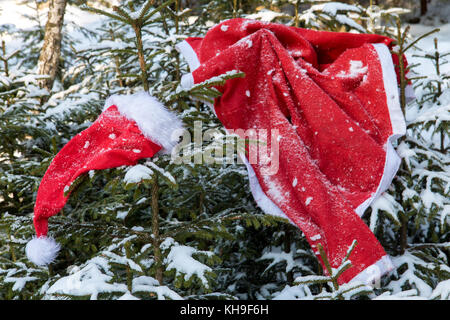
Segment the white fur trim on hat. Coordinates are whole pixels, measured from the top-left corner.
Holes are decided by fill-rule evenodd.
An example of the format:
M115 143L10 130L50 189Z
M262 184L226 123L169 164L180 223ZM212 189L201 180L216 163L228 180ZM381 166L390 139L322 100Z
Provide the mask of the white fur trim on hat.
M145 92L139 92L131 95L113 95L105 101L104 111L112 105L116 105L120 113L128 119L136 122L143 135L163 148L162 153L170 153L174 146L178 144L178 139L181 135L181 129L183 129L183 124L176 114L166 109L164 105L152 96Z
M53 239L45 236L35 237L27 243L25 250L27 256L30 261L39 266L44 266L49 264L54 261L60 249L60 245Z

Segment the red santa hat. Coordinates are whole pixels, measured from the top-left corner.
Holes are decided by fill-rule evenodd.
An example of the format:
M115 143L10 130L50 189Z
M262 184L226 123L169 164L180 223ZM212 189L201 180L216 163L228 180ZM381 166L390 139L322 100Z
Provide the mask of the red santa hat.
M40 266L50 264L57 255L60 247L53 238L47 236L48 228L48 219L58 213L64 206L70 194L70 186L81 174L94 170L99 170L117 167L125 165L135 165L139 159L151 157L157 153L170 153L172 149L177 143L182 127L182 122L176 115L168 110L156 99L145 92L130 95L113 95L106 100L103 111L96 121L87 129L81 132L70 140L55 157L48 168L42 180L38 190L34 211L34 224L37 235L26 245L26 254L29 260Z

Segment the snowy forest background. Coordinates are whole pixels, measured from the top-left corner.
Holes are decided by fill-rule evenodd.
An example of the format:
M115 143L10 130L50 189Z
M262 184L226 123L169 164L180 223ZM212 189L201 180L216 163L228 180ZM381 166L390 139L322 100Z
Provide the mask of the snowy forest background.
M299 0L212 0L127 1L123 0L67 1L62 32L61 54L53 85L36 68L44 41L49 4L66 0L0 0L0 299L450 299L449 156L450 80L450 0L303 1ZM141 161L139 166L92 172L76 180L70 200L61 213L50 220L50 234L63 246L56 262L48 267L36 267L25 258L24 247L34 234L32 212L39 183L53 157L72 137L89 126L101 112L105 98L114 93L133 93L145 88L144 74L151 93L180 115L188 128L201 119L204 129L222 127L209 108L178 87L181 75L189 71L186 62L175 49L175 44L189 36L203 36L211 26L231 17L244 17L322 30L379 33L397 39L396 53L406 53L417 100L408 103L402 99L409 133L395 147L404 161L391 187L362 216L393 260L396 270L374 288L356 282L335 288L331 279L322 279L322 270L301 231L284 220L262 214L251 195L244 165L196 165L170 163L170 155ZM122 17L114 6L134 17L141 13L147 18L141 29L146 73L139 64L134 22ZM196 89L195 95L214 97L216 91L206 85ZM229 143L223 130L223 136L207 143L200 153L209 147Z

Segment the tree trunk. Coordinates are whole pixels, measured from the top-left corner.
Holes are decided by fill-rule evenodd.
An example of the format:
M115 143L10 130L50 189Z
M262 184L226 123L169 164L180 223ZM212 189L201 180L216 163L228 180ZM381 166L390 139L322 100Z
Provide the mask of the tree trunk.
M154 243L154 255L156 266L156 278L160 285L164 284L163 283L163 276L162 259L160 246L159 231L159 208L158 201L159 195L158 197L159 187L157 177L155 177L155 181L152 186L151 193L151 198L152 220L152 230Z
M421 5L421 16L425 15L427 12L427 0L422 0L420 1Z
M41 87L51 91L56 75L58 69L61 51L62 29L67 0L50 0L48 18L45 29L44 43L40 55L38 65L38 73L41 75L48 75L49 79L41 80L40 83Z

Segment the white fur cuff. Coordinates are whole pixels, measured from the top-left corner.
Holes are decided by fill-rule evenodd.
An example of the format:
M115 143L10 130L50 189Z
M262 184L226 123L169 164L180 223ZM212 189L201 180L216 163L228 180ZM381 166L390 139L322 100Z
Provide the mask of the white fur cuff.
M162 146L162 153L170 153L174 146L178 145L178 139L182 133L183 124L176 114L166 109L164 105L152 96L145 92L141 92L129 95L113 95L106 100L104 110L113 105L117 106L119 112L128 119L136 122L143 135L153 142Z

